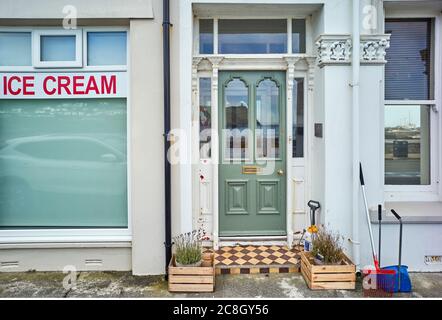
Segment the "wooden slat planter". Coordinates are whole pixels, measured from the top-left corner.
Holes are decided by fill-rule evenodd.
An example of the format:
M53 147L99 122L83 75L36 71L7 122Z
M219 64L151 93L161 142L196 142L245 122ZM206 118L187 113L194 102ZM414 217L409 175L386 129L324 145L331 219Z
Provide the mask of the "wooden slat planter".
M176 267L175 260L175 255L173 255L168 268L169 273L168 284L168 290L171 292L213 292L215 285L215 278L214 257L213 253L203 253L203 262L201 267Z
M342 265L315 265L310 252L301 252L301 272L309 288L313 290L330 289L338 289L351 290L355 289L356 273L356 267L346 255Z

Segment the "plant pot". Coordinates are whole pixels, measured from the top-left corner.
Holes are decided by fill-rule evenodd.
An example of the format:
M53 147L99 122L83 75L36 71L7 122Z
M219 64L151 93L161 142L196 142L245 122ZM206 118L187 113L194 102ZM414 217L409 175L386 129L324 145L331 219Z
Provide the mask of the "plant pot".
M182 264L176 261L175 262L176 266L179 267L201 267L201 266L203 262L203 260L201 260L201 261L193 263L194 264Z
M330 289L351 290L355 289L356 275L356 267L346 255L340 264L326 265L325 264L319 265L315 264L315 260L310 252L301 252L301 272L309 288L313 290Z
M204 253L202 262L200 262L200 266L177 266L175 259L175 255L173 255L168 268L169 277L168 278L168 290L171 292L213 292L215 285L215 278L214 255L213 253Z

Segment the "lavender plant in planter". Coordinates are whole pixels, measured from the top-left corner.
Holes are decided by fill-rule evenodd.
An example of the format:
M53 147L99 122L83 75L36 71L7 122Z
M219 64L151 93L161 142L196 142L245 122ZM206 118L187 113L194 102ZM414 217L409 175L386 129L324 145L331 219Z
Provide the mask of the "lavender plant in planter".
M194 231L188 233L182 234L174 238L175 252L175 263L177 267L200 267L202 264L202 249L201 236L199 231Z

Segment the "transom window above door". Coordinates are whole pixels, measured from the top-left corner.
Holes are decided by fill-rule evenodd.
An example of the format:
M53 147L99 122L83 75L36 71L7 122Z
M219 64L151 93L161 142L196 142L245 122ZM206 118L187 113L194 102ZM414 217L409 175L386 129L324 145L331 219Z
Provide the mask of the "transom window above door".
M199 19L199 33L198 52L201 54L270 54L305 53L305 48L306 24L304 19L273 19Z

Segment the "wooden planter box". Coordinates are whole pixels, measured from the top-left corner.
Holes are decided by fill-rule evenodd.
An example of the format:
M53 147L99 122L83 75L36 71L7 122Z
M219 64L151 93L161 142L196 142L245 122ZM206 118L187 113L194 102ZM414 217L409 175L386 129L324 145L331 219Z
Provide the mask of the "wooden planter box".
M175 255L173 255L168 268L169 275L168 280L168 290L171 292L213 292L215 285L215 278L214 257L213 253L204 253L202 266L198 267L177 267L175 263Z
M343 262L341 265L315 265L313 258L310 252L301 252L301 272L309 288L313 290L330 289L344 289L350 290L355 289L356 273L356 267L346 255Z

